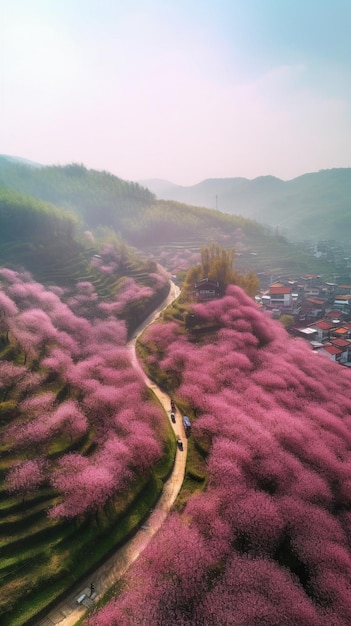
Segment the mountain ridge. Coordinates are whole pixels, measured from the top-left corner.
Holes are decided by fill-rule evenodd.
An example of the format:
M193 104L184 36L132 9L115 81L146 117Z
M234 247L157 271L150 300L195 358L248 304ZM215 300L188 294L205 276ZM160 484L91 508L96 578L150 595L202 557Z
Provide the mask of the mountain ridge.
M72 164L64 166L42 166L32 163L28 165L25 159L0 155L0 184L11 187L20 192L34 196L70 209L76 190L72 189L72 196L68 198L66 192L67 182L60 181L66 189L60 188L59 179L64 173L72 185L81 185L81 179L86 178L85 198L79 210L80 214L88 212L93 226L99 221L97 213L103 210L110 213L109 220L115 211L115 199L117 199L118 210L129 210L137 205L150 207L158 198L158 210L164 201L183 203L192 207L218 211L222 214L240 217L257 222L274 232L296 242L308 240L317 241L325 240L348 241L351 225L351 168L336 168L307 173L286 181L271 175L260 176L250 179L241 177L223 178L209 178L190 186L183 186L158 178L129 182L105 171L89 170L82 164ZM46 177L45 190L38 182ZM101 189L96 197L96 181ZM57 189L53 194L53 186Z
M26 165L28 166L37 168L38 167L43 167L42 163L35 162L31 160L24 158L21 157L2 154L0 154L0 159L5 159L8 161L12 163L16 163Z
M351 168L334 168L304 174L286 181L270 175L250 179L237 177L229 178L213 178L205 179L199 183L186 187L172 184L168 187L159 180L156 186L152 180L144 180L143 184L159 197L161 192L163 199L174 200L238 215L255 220L280 230L291 239L332 239L343 240L348 238L348 233L351 227L350 207L351 203Z

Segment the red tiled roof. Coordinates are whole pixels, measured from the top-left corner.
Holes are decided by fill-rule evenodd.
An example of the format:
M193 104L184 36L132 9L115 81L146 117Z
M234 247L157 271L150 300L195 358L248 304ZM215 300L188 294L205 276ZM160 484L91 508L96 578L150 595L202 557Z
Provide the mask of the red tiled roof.
M320 305L324 305L325 303L325 301L324 300L311 297L308 297L304 299L309 303Z
M344 350L333 345L324 345L322 349L326 351L330 354L335 355L340 354L345 351Z
M350 340L349 342L348 340L341 338L334 338L336 339L331 339L331 343L336 346L342 348L342 347L351 346Z
M335 327L333 323L323 320L321 320L316 322L311 326L317 327L322 330L330 330Z
M326 317L334 319L337 319L341 317L342 316L342 312L338 310L332 310L334 311L329 311L329 312L325 314L325 318Z
M275 286L271 286L269 290L270 295L278 295L291 294L292 290L292 288L287 286L281 286L273 285Z

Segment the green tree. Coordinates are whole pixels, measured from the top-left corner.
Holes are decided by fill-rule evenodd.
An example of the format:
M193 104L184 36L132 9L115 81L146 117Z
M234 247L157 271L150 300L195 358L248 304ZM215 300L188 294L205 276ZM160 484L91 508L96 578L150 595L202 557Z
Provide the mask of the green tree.
M185 299L191 296L193 292L195 282L205 278L209 278L220 282L224 291L229 284L235 284L241 287L246 293L252 297L256 294L259 284L256 274L252 271L245 275L239 272L234 269L235 253L234 249L225 249L215 243L212 243L208 246L201 247L201 264L190 268L187 273L183 286Z
M292 315L284 314L279 317L279 320L283 326L287 329L291 327L292 326L294 322L294 318Z

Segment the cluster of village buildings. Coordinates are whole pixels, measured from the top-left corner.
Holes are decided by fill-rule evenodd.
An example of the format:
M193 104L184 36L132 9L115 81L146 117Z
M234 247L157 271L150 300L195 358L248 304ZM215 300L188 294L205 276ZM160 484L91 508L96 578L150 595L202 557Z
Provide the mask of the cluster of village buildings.
M292 335L301 337L309 342L314 350L343 365L351 367L351 285L323 281L320 275L308 274L293 280L283 279L272 284L257 297L256 301L263 311L268 312L275 318L279 319L283 315L291 316L289 331ZM206 278L194 284L194 294L197 300L203 301L223 296L221 284L217 281ZM195 324L196 320L188 319L188 327Z
M351 285L323 281L319 275L310 274L300 277L296 280L284 280L274 283L257 297L257 301L264 311L269 311L273 317L278 318L286 314L292 317L292 324L288 331L293 335L305 338L316 351L343 365L351 367Z

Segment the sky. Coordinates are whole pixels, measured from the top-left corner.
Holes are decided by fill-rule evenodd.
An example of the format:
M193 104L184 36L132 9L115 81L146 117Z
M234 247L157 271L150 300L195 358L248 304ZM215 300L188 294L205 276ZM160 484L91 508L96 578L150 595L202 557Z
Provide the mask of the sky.
M43 164L83 163L86 167L110 172L123 179L137 181L158 178L182 185L193 185L207 178L274 176L287 180L308 172L339 167L351 167L351 0L10 0L0 0L0 153L24 158Z

